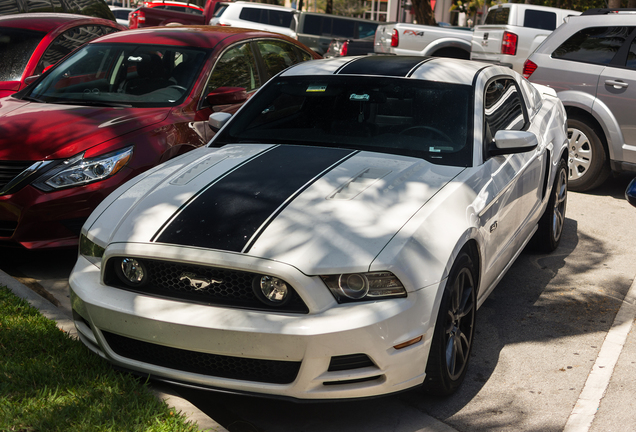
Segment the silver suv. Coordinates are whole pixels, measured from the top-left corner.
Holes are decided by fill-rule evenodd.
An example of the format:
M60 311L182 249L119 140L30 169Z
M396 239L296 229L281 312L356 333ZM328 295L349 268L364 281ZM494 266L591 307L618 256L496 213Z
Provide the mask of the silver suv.
M612 172L636 172L636 116L633 111L636 106L636 10L626 10L592 9L579 16L569 17L566 23L557 28L537 49L524 64L524 76L532 82L547 85L555 89L567 110L569 142L569 189L577 191L590 190L602 184Z

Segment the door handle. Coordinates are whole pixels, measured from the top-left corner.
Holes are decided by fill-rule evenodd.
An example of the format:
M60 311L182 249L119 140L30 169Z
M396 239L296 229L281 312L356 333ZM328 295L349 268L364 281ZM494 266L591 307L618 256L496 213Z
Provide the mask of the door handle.
M617 80L606 80L605 83L606 86L612 86L616 89L625 88L627 88L629 84L625 82Z

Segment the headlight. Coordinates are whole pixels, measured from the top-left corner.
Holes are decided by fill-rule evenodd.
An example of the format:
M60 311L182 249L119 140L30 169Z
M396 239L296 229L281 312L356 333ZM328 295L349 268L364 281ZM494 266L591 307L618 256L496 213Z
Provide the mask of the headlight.
M83 256L89 261L95 265L99 268L101 268L101 260L104 254L105 248L90 240L87 236L82 233L80 236L79 245L79 253Z
M389 272L369 272L367 273L357 273L334 275L325 275L321 277L336 299L339 303L355 301L368 301L387 298L406 297L406 291L404 287L397 277Z
M49 191L64 188L83 185L104 179L113 175L119 171L127 164L131 157L133 152L133 147L131 146L124 149L85 160L83 153L75 156L65 161L32 184L44 191Z

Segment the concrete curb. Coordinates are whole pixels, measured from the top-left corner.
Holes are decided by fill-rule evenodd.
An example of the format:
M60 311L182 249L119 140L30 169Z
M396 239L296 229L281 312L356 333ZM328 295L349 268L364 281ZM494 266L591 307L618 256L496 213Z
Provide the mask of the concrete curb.
M43 316L56 322L56 326L74 338L78 338L76 329L71 316L61 310L49 301L13 278L0 269L0 285L6 286L17 296L25 300L32 306L38 309ZM227 432L227 430L204 413L188 401L175 394L170 388L159 383L152 383L152 390L156 397L177 410L183 413L190 420L197 423L200 431L204 431Z

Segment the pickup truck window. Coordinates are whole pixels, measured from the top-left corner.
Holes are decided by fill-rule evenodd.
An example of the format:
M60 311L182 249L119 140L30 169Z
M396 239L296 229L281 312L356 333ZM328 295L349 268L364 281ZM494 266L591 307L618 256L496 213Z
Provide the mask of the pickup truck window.
M595 64L609 64L612 60L621 46L636 27L621 26L619 27L594 27L584 29L574 34L552 53L553 58L576 61Z
M537 10L527 9L524 15L524 27L548 30L553 31L557 26L556 19L556 15L554 12L550 12Z
M492 9L488 12L484 22L485 25L507 25L509 20L510 8L502 8Z

